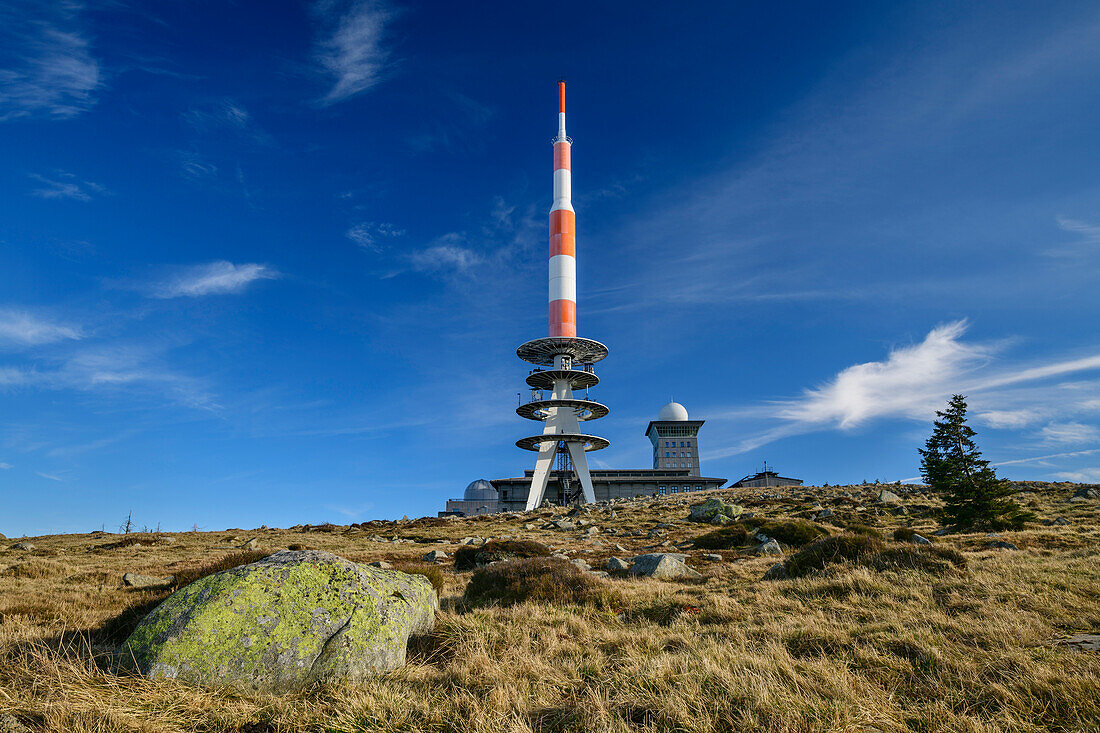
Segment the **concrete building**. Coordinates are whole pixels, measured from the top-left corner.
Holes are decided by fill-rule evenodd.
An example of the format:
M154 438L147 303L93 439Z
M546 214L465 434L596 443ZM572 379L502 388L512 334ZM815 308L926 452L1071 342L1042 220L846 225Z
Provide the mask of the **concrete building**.
M731 484L730 488L780 487L787 486L801 486L804 482L800 479L780 476L776 472L768 470L766 462L765 462L763 471L744 477L735 483Z
M688 469L689 475L700 476L700 467L697 440L698 432L704 421L700 420L692 421L683 405L671 401L661 409L657 420L650 422L646 432L653 446L653 469Z

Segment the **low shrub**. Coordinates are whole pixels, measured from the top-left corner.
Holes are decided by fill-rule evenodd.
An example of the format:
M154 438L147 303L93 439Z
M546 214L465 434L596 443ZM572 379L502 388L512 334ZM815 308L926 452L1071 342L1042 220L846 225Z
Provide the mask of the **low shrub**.
M606 583L561 558L535 557L507 561L481 568L475 571L465 591L464 599L473 606L496 605L508 606L530 601L564 604L596 605L600 607L612 607L612 595Z
M399 563L394 566L395 569L408 574L415 575L420 575L428 579L438 595L441 591L445 582L445 577L442 570L437 565L409 563Z
M766 522L757 528L758 532L778 541L782 544L795 547L802 547L829 534L828 530L821 526L807 521L791 520L773 521Z
M100 546L99 549L117 549L137 545L153 545L161 542L161 535L156 533L146 532L136 532L124 535L118 540Z
M935 574L941 574L949 570L966 568L966 557L956 550L943 547L922 545L889 548L864 560L865 565L877 571L909 569Z
M877 540L881 541L885 539L883 533L878 529L865 524L855 523L851 523L844 526L845 531L851 534L855 535L868 537Z
M893 533L893 539L898 542L912 542L914 536L918 533L910 527L897 527Z
M743 525L729 525L701 535L695 538L694 543L696 548L714 550L735 549L745 545L748 540L748 533Z
M872 538L859 535L844 534L827 537L808 544L788 559L785 565L788 578L800 577L824 569L826 564L858 560L879 551L880 543Z
M525 558L544 557L549 557L551 552L548 547L538 542L527 540L494 540L480 546L463 546L454 553L454 569L458 571L470 570L499 561Z

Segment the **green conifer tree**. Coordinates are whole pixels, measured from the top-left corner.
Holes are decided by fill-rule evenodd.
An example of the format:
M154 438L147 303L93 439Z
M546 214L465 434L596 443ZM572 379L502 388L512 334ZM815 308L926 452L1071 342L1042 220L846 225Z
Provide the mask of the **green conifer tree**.
M924 448L919 450L922 457L921 473L926 483L934 490L942 494L945 502L944 516L958 526L967 528L980 527L1001 529L1020 526L1032 517L1008 497L1013 493L1007 481L998 478L973 441L976 432L965 423L967 406L964 395L953 395L945 411L938 411L933 431Z

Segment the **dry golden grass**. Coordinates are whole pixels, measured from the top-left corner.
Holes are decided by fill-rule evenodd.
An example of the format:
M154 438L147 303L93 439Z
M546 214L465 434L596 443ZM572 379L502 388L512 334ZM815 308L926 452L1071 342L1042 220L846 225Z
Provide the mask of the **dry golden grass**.
M118 537L76 535L30 538L37 548L28 553L0 548L0 706L35 731L248 731L518 731L967 731L1100 731L1100 655L1051 645L1054 640L1075 633L1100 633L1100 509L1096 502L1070 503L1073 486L1033 485L1021 501L1043 517L1066 516L1072 524L1003 533L1020 551L988 550L984 534L937 537L935 545L964 552L967 567L939 573L840 564L796 580L759 581L774 559L723 549L724 563L702 561L705 550L684 549L705 582L686 583L636 579L607 579L623 608L538 602L473 609L460 601L471 573L442 568L442 610L431 634L411 640L407 667L359 687L332 686L280 697L199 688L114 673L112 630L126 610L156 601L159 592L124 589L119 581L126 571L158 576L184 573L228 557L244 539L257 536L265 551L296 544L356 559L416 564L432 548L454 553L462 536L537 540L597 566L608 557L640 554L663 542L678 544L713 528L688 523L684 497L596 508L585 517L614 536L522 528L532 515L390 523L357 529L268 530L174 534L175 543L110 547ZM843 496L870 497L875 487L832 487L766 500L753 490L725 491L756 514L755 520L806 519L814 502L829 506L837 515L824 523L835 533L852 524L872 527L888 538L902 525L929 537L938 526L922 506L935 507L935 499L906 495L909 516L895 516ZM374 534L420 540L401 544L371 542ZM656 527L668 536L645 538Z

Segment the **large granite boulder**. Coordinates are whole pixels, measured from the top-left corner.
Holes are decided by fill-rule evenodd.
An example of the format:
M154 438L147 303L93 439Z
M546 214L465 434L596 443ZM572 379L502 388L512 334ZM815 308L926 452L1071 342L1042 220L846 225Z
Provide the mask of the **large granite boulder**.
M691 506L689 517L691 521L719 524L731 522L743 513L743 508L738 505L724 502L716 497L711 497L701 504Z
M125 644L127 656L132 655L143 675L152 678L176 678L196 684L223 685L272 692L287 692L321 681L356 681L404 665L409 634L431 629L438 606L437 594L425 577L354 563L326 552L282 550L260 561L204 577L175 592L142 620Z

